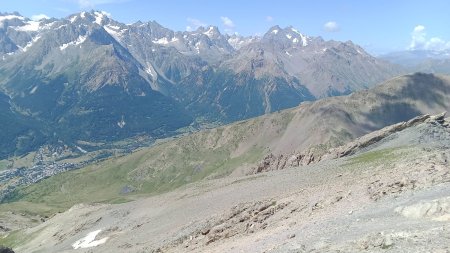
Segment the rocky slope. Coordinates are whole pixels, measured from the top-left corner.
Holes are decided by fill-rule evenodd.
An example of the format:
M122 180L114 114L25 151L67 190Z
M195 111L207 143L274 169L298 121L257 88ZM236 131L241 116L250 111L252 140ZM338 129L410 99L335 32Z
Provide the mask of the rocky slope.
M317 163L321 161L340 158L352 155L362 152L365 148L381 141L403 130L423 123L440 124L444 127L450 127L450 118L444 118L446 113L446 112L440 114L432 116L428 115L429 114L418 116L408 121L407 121L388 126L360 137L355 140L345 144L345 145L330 149L326 151L320 150L313 148L308 149L300 153L290 154L282 154L278 156L271 154L267 155L262 162L261 162L248 173L253 174L276 170L281 170L285 168L296 166L302 166Z
M121 204L80 204L63 213L58 214L35 227L4 236L0 241L12 245L17 252L109 252L113 251L130 252L249 252L331 252L335 251L354 252L382 252L386 251L401 252L422 251L445 252L450 242L447 235L449 211L448 206L450 173L449 169L450 127L439 117L431 117L424 122L413 124L365 147L359 153L346 158L323 161L316 164L250 176L232 177L193 184L169 193Z
M415 74L395 78L370 90L358 92L348 96L329 98L314 102L303 104L293 109L283 111L213 129L203 131L166 141L152 147L140 149L131 154L111 159L74 171L57 175L29 187L10 192L9 203L2 206L8 210L18 210L27 205L36 205L51 213L66 209L79 202L119 202L131 199L142 194L156 194L169 191L193 182L233 175L243 175L252 172L264 158L269 155L270 161L267 170L279 169L288 165L287 161L294 161L299 154L311 154L298 160L307 164L326 153L331 148L341 146L356 138L389 125L405 121L422 114L435 114L450 110L450 77L427 74Z

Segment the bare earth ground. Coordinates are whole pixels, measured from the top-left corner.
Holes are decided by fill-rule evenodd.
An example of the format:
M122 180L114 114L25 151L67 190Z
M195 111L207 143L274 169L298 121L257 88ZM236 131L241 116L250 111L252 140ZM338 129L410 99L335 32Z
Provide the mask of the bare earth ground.
M425 123L395 134L351 157L327 161L312 165L242 177L231 177L192 184L169 193L128 203L112 205L77 205L37 226L27 230L24 243L16 248L16 252L362 252L450 252L450 129L439 125ZM86 240L89 233L96 232L93 239ZM75 250L73 245L86 245L86 248L79 247Z

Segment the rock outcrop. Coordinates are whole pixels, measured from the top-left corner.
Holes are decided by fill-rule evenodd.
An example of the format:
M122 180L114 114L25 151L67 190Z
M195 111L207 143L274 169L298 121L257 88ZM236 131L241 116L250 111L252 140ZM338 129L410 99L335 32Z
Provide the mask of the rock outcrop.
M13 253L15 252L11 249L3 246L0 246L0 253Z
M446 112L433 116L428 114L418 116L410 120L391 125L358 138L352 142L336 148L333 148L325 152L313 147L301 152L296 152L286 155L275 155L271 153L264 158L256 167L252 168L248 174L253 174L270 171L283 169L289 167L293 167L304 166L324 160L336 159L338 158L352 155L356 153L360 150L378 142L395 133L414 126L424 123L437 124L447 128L450 127L450 118L445 118Z

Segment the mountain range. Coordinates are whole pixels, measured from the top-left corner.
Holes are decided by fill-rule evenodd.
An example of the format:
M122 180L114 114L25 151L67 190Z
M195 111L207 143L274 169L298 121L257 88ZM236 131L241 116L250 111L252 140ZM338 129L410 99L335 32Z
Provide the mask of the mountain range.
M390 62L394 64L400 65L406 69L412 72L440 73L445 74L450 74L450 50L445 50L410 50L393 52L386 54L380 56L380 58Z
M83 247L93 252L233 252L237 251L276 252L328 252L332 251L355 252L383 252L387 250L398 252L408 252L432 250L438 252L445 248L450 239L442 234L448 224L450 179L449 166L450 120L442 112L450 110L450 76L417 73L393 78L371 89L305 103L296 107L211 129L204 130L138 150L128 155L112 158L89 165L83 168L58 174L31 185L16 187L0 205L0 244L11 247L17 252L74 252Z
M402 68L371 56L360 47L351 42L326 41L319 37L308 36L291 27L282 28L276 25L261 37L249 37L221 34L215 26L202 27L190 32L176 32L162 26L154 21L144 23L124 24L111 19L105 12L91 11L74 14L62 19L45 19L34 21L15 13L0 13L0 95L2 99L2 121L19 122L17 129L9 132L10 124L0 126L0 132L15 133L2 140L0 156L25 153L49 142L62 142L89 150L105 142L117 141L136 136L159 138L171 135L188 126L196 128L207 123L221 124L236 121L295 106L302 102L330 96L341 95L370 87L381 81L404 72ZM81 142L91 144L82 146Z

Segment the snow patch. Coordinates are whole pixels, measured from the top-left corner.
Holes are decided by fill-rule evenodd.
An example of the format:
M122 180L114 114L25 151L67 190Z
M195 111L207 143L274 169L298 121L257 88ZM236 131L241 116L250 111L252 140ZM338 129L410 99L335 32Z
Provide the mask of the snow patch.
M80 35L76 41L71 41L73 42L66 43L61 46L60 45L60 50L62 51L66 49L69 46L75 46L81 44L86 40L87 36L82 36Z
M214 27L212 26L208 28L210 29L202 34L204 34L210 38L214 35Z
M274 30L270 33L277 34L278 32L278 30L276 29Z
M228 39L228 42L233 48L238 49L241 47L244 42L243 40L242 40L238 37L232 37Z
M308 44L307 37L302 34L300 34L301 40L302 40L302 44L303 46L307 46Z
M147 73L153 77L151 78L155 78L155 74L153 73L153 69L150 63L148 61L147 64L147 68L145 69L146 73Z
M291 40L292 36L291 34L287 34L286 36L289 40L290 38Z
M126 123L123 118L123 116L121 120L122 121L117 122L117 125L121 128L123 128L126 124Z
M195 48L197 52L197 54L200 54L200 47L199 47L201 42L197 42L195 45Z
M84 153L89 153L87 151L82 148L78 146L75 147L81 152Z
M292 56L288 51L285 52L286 54L287 55L290 57L292 57Z
M109 25L108 26L108 27L115 30L119 30L121 28L119 26Z
M33 88L30 92L29 94L34 94L38 88L38 86L37 86L33 87Z
M96 12L98 11L94 12L95 16L95 23L99 24L100 25L101 25L103 20L104 16L103 12Z
M116 26L106 25L108 26L103 26L103 27L111 36L120 41L123 35L123 32L127 30L128 29L120 30L120 27ZM117 31L118 30L120 31Z
M99 245L104 244L109 238L110 237L106 237L99 240L95 240L96 236L102 231L101 229L89 233L83 238L82 238L74 243L72 246L74 249L85 248L95 247Z
M81 18L85 18L85 13L87 12L81 12L81 15L80 13Z
M76 16L73 16L70 20L71 23L74 23L78 17L79 16L74 15Z
M22 51L25 52L36 42L42 37L40 36L36 36L36 37L31 40L33 41L28 42L26 46L22 48Z
M15 30L20 31L30 32L31 31L38 31L40 28L40 22L36 21L28 21L26 24L26 25L15 28Z
M64 24L60 26L55 28L55 30L57 30L67 26L67 24Z
M167 37L162 37L164 38L161 38L157 40L153 40L153 43L158 44L166 45L170 43L172 43L178 41L178 38L173 37L175 38L173 38L169 41Z
M53 25L54 24L57 22L55 21L47 24L46 24L42 27L40 28L43 29L50 29Z
M293 43L298 43L300 41L296 38L294 38L293 41Z
M291 32L292 31L300 35L301 33L297 30L293 28L291 28Z

